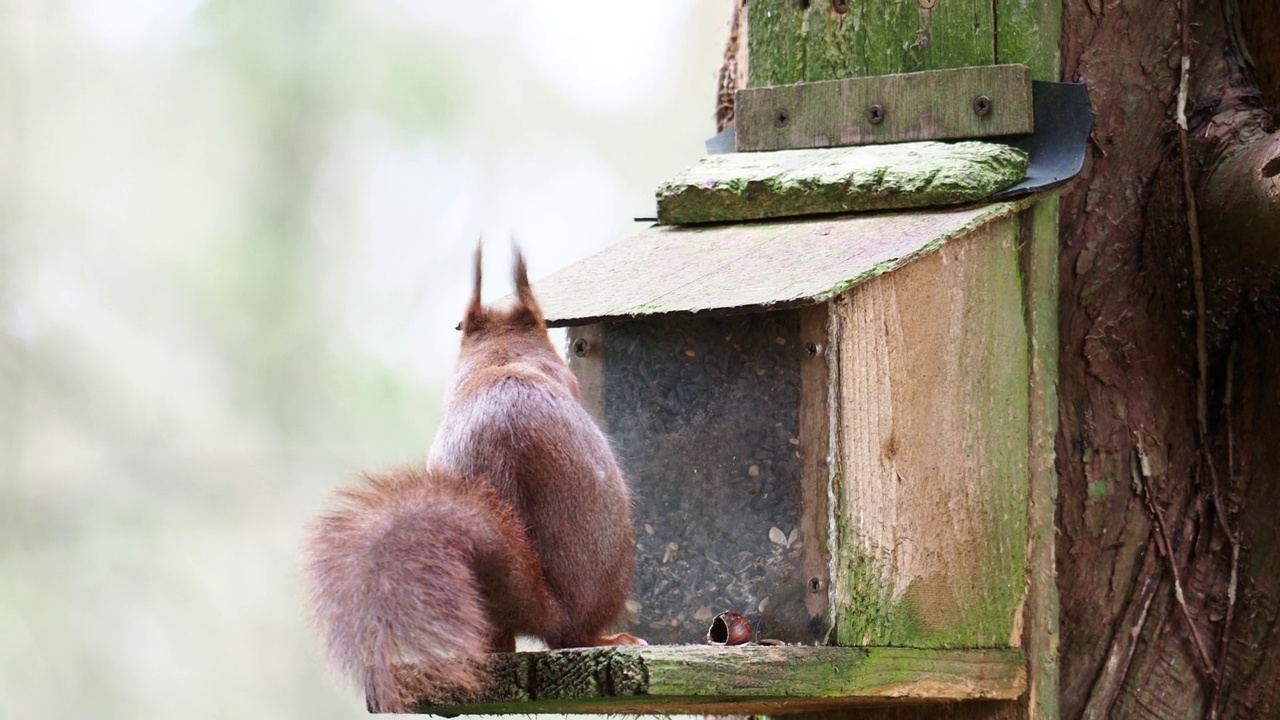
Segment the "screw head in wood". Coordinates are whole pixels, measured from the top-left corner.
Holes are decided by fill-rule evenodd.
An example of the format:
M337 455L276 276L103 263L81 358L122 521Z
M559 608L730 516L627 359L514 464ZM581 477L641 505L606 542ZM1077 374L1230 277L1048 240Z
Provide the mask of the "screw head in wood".
M936 7L937 3L937 0L918 0L918 5L921 9L930 10Z
M979 116L985 116L989 114L992 108L992 102L987 96L982 95L975 98L973 102L973 111Z
M790 121L789 112L784 108L780 108L775 112L774 121L775 127L780 128L786 127Z
M839 14L846 14L850 6L848 0L831 0L831 6L834 11Z
M816 594L822 589L822 582L820 578L816 576L808 578L807 586L810 593Z
M585 357L588 353L590 349L590 342L584 338L577 338L572 341L571 347L574 355L578 357Z
M868 119L871 124L877 125L883 122L885 116L885 112L883 106L879 104L872 104L868 111Z

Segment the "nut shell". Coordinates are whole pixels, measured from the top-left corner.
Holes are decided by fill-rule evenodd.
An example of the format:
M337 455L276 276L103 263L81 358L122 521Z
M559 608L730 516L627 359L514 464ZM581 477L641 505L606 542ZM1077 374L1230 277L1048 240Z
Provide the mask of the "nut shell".
M726 610L718 615L713 619L707 634L707 641L709 645L724 646L741 645L751 642L754 633L750 620L738 613Z

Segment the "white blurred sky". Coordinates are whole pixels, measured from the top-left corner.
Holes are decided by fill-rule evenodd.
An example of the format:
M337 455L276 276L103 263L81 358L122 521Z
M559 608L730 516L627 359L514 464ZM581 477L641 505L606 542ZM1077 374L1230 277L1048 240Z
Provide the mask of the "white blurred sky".
M360 22L391 28L417 23L426 35L447 38L467 103L464 124L440 134L407 134L372 112L356 110L328 139L314 212L315 234L326 242L326 301L333 314L332 332L344 332L386 363L427 383L438 383L453 358L450 329L459 315L466 292L467 252L479 236L489 241L487 298L507 293L508 239L515 235L526 249L535 280L620 238L633 229L630 218L652 214L655 185L701 155L701 141L713 133L714 81L730 3L661 0L639 3L601 3L578 0L457 3L414 0L370 0L359 5ZM140 82L170 57L196 52L208 42L200 22L201 0L68 0L65 6L70 27L127 82ZM22 336L60 313L78 313L95 299L48 287L24 298L7 321ZM182 179L155 172L123 180L165 205ZM97 187L79 200L94 223L95 205L119 208L120 187ZM146 218L107 218L141 250L148 245ZM184 122L182 111L167 119L159 109L142 123Z

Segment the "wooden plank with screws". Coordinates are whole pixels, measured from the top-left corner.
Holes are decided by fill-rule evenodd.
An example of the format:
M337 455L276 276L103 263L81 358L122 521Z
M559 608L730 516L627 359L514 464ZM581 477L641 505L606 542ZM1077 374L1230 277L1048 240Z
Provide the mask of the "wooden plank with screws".
M1028 133L1033 129L1030 70L1022 64L1009 64L937 70L743 89L737 92L735 120L737 151L753 151L858 145L912 141L987 137Z

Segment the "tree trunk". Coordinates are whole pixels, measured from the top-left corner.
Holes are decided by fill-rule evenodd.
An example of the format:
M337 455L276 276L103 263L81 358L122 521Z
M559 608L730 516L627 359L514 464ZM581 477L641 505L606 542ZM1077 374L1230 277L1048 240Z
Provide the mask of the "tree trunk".
M1262 22L1255 9L1226 0L1192 4L1163 2L1069 4L1064 15L1064 76L1088 83L1098 115L1091 163L1062 204L1061 294L1059 576L1062 610L1062 705L1064 717L1275 717L1280 699L1280 648L1272 636L1280 587L1274 550L1276 505L1265 501L1276 489L1266 411L1277 409L1272 306L1280 246L1275 182L1257 172L1276 154L1269 110L1250 69L1240 28ZM1190 58L1185 86L1186 132L1178 126L1184 52ZM1265 43L1252 52L1274 64L1275 45Z
M1273 469L1280 466L1280 136L1272 133L1280 83L1280 10L1267 0L1068 1L1061 16L1062 79L1087 83L1097 115L1087 166L1065 192L1060 205L1060 270L1058 581L1061 603L1061 713L1064 718L1280 717L1280 485ZM771 42L790 42L785 33L815 33L831 42L854 3L773 1L764 28L755 7L750 33L769 33ZM745 86L749 72L778 73L776 65L751 67L741 53L748 28L734 23L733 67L721 85ZM861 64L856 51L875 57L866 47L851 47L846 75L893 71ZM781 70L810 80L831 73L831 67L807 68L805 52L795 52L802 67ZM1032 37L1057 37L1056 17L1039 17ZM996 12L1018 12L1018 3L995 3ZM947 47L934 27L932 47Z

